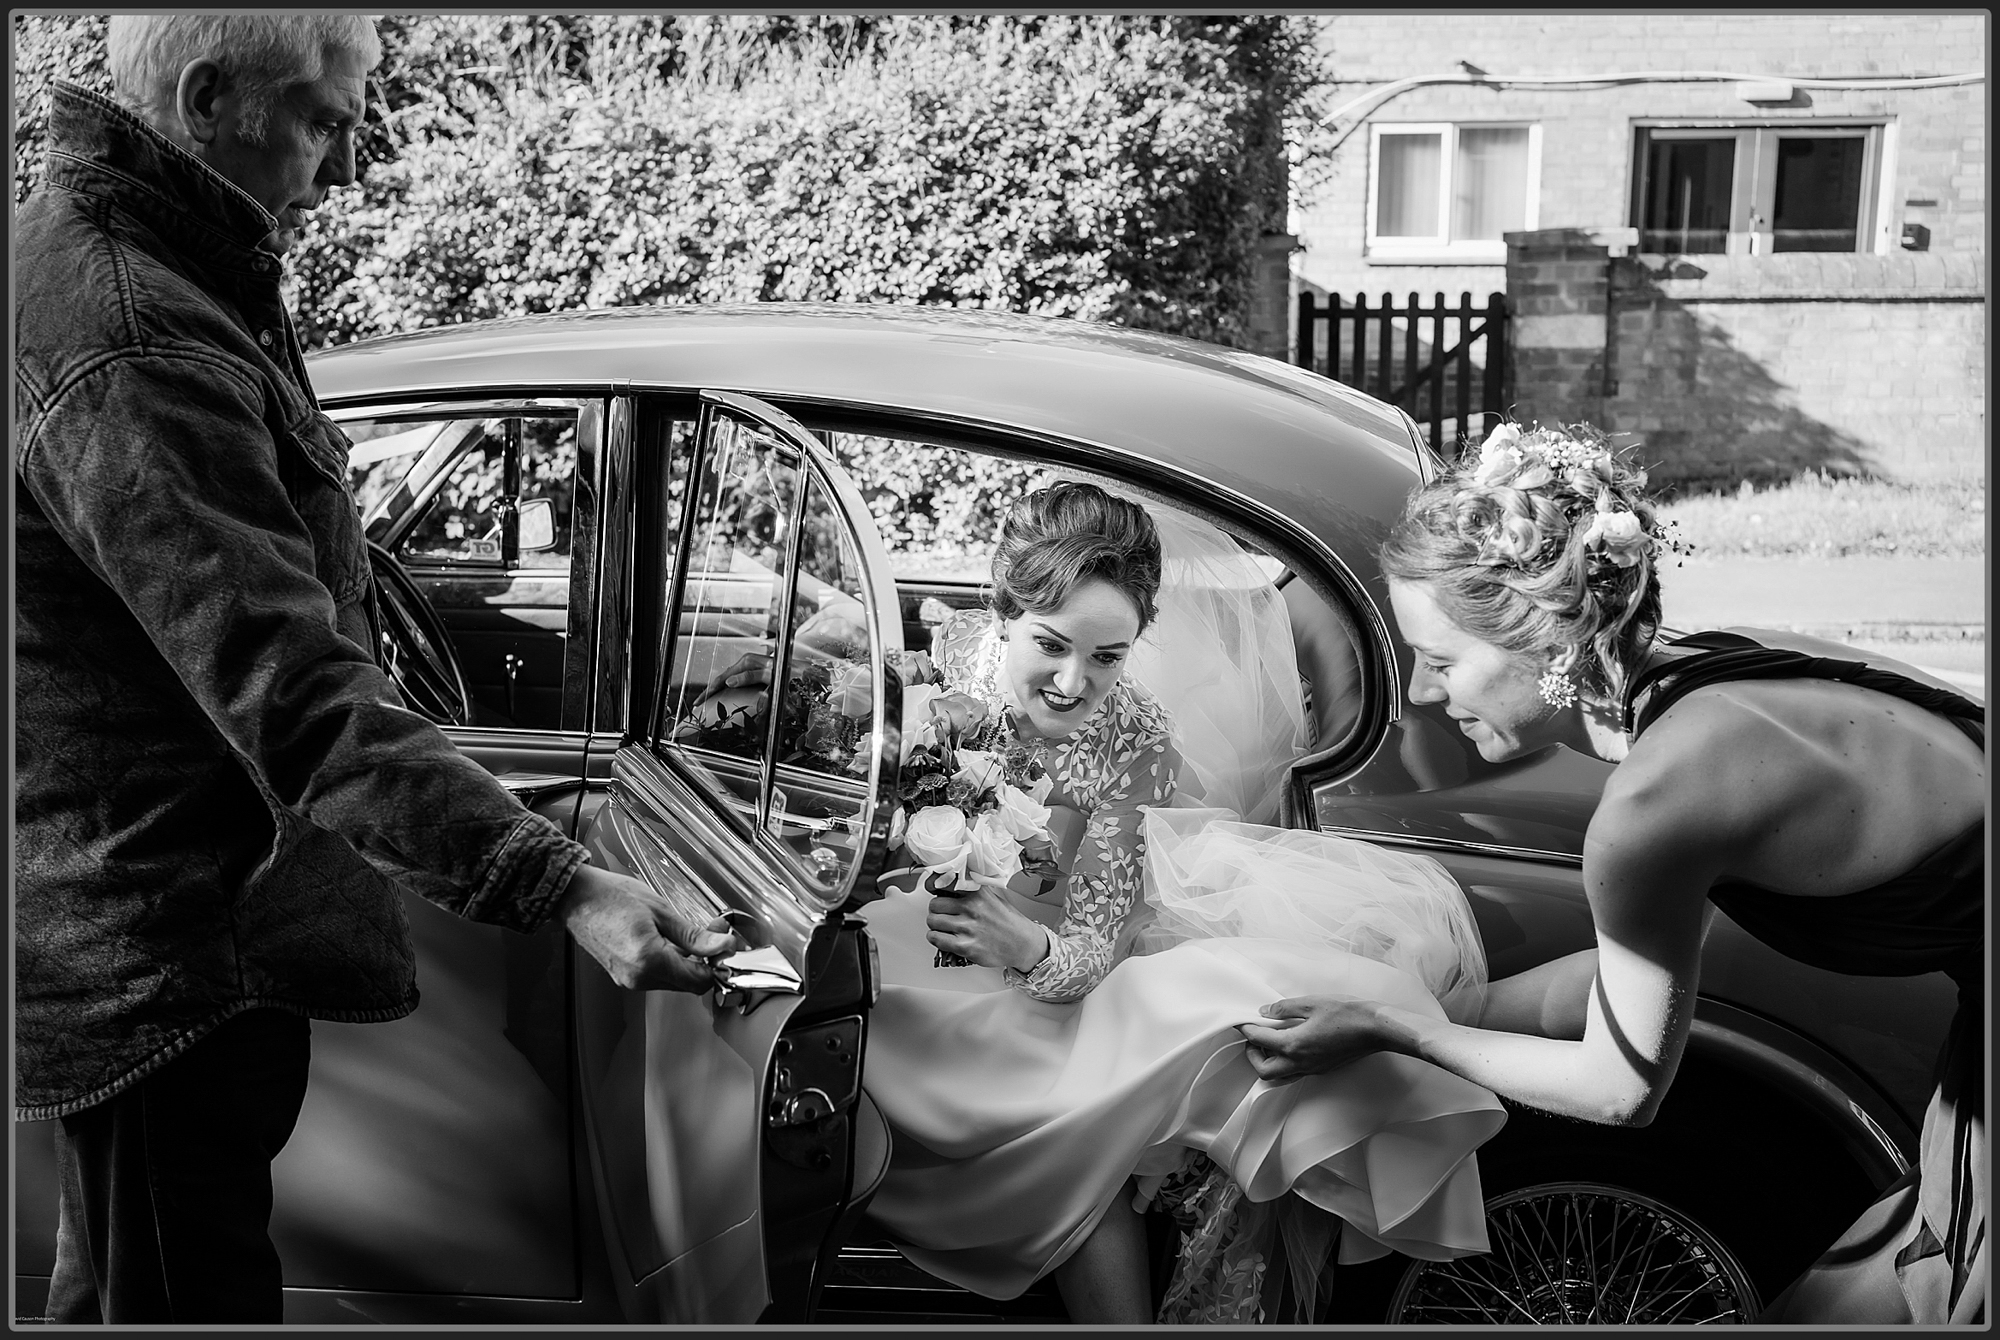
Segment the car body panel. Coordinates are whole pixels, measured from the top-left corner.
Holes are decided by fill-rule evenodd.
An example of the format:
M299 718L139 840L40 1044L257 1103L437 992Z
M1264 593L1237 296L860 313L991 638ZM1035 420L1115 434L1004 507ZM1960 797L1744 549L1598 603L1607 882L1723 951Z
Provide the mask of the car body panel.
M878 421L956 435L1017 457L1104 473L1143 492L1237 525L1339 603L1352 663L1325 671L1326 689L1354 699L1299 767L1287 821L1419 852L1439 859L1466 890L1494 975L1508 974L1595 943L1580 870L1584 835L1609 766L1562 749L1490 765L1437 708L1403 699L1412 661L1393 635L1376 552L1405 495L1440 467L1397 411L1322 378L1268 359L1167 337L1072 321L906 307L677 307L487 322L351 346L315 356L314 381L337 418L424 407L574 402L598 425L579 434L566 598L524 571L426 589L468 635L561 632L561 728L454 728L450 733L537 809L585 839L596 863L643 879L688 911L731 912L802 975L802 993L728 999L624 992L554 931L536 937L467 924L412 903L423 995L417 1014L397 1025L319 1026L308 1111L279 1167L275 1223L297 1318L543 1321L565 1317L711 1323L805 1319L813 1235L851 1208L824 1188L854 1165L806 1174L768 1127L777 1053L787 1036L860 1011L850 990L817 998L836 942L852 950L856 932L761 834L753 835L651 744L660 648L677 632L648 602L672 612L736 584L744 604L768 609L756 581L717 575L687 579L686 563L662 562L660 535L641 533L658 418L689 419L702 395L774 423L818 460L789 414L817 424ZM1732 1072L1798 1094L1816 1118L1841 1133L1877 1185L1908 1156L1952 1003L1943 978L1849 978L1790 962L1716 915L1705 953L1688 1064L1733 1066ZM17 1278L46 1269L55 1220L47 1125L17 1126ZM872 583L865 602L877 655L925 628L924 599L963 605L976 588L956 582ZM688 634L709 642L698 659L722 665L758 631L732 622L725 600ZM869 563L881 563L881 544L851 484L837 506ZM880 700L876 749L893 757L896 716ZM881 823L872 825L857 882L880 854ZM678 606L645 583L687 580Z
M397 1021L364 1025L314 1021L308 1093L293 1135L274 1166L273 1232L290 1286L358 1292L464 1294L521 1299L563 1299L578 1296L577 1233L569 1091L569 949L559 926L524 935L464 920L406 894L420 994L417 1010ZM577 815L584 737L510 732L453 731L461 748L503 779L533 779L532 806L568 831ZM40 1275L52 1267L55 1212L52 1122L17 1123L17 1273Z

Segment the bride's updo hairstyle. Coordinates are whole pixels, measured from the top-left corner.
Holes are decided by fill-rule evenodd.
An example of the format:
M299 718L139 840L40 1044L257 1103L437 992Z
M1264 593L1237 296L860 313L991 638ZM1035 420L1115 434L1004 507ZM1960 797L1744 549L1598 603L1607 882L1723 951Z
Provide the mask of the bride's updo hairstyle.
M1661 616L1660 582L1655 568L1662 550L1686 548L1677 538L1661 531L1641 473L1613 452L1604 434L1587 423L1523 431L1517 424L1501 424L1490 433L1477 457L1412 496L1380 554L1388 578L1425 585L1446 617L1473 637L1516 653L1534 655L1573 647L1580 652L1574 674L1585 688L1616 699L1657 633Z
M1078 585L1092 579L1104 580L1129 598L1138 612L1142 632L1154 620L1162 570L1161 548L1157 530L1145 508L1083 481L1061 481L1023 495L1010 509L991 560L991 581L985 603L1005 621L1029 611L1045 613L1061 605Z

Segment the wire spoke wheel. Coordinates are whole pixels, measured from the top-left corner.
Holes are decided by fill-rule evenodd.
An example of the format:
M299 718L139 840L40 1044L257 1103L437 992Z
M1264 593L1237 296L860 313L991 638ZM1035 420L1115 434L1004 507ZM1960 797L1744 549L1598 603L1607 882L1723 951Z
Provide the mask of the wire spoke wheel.
M1390 1304L1389 1321L1401 1324L1738 1324L1752 1321L1760 1309L1755 1289L1740 1264L1719 1240L1679 1211L1629 1189L1600 1183L1569 1182L1537 1185L1500 1195L1486 1204L1491 1252L1446 1262L1417 1261L1407 1271Z

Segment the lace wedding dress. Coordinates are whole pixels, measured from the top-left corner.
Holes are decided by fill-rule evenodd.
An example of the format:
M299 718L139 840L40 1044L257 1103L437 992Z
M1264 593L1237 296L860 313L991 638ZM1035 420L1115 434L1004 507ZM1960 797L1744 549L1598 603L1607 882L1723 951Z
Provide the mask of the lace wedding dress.
M1339 1260L1365 1260L1393 1249L1432 1260L1487 1248L1475 1151L1505 1120L1491 1092L1411 1057L1372 1055L1330 1074L1268 1085L1250 1070L1236 1025L1258 1019L1259 1006L1290 996L1342 994L1377 998L1436 1017L1476 1015L1485 969L1462 893L1436 864L1326 837L1240 822L1234 809L1173 809L1175 776L1195 776L1204 801L1225 797L1275 806L1272 783L1291 757L1254 756L1248 768L1182 765L1177 716L1184 701L1210 713L1204 729L1243 741L1243 712L1285 720L1175 648L1174 668L1208 680L1213 693L1178 691L1172 717L1132 672L1070 739L1044 746L1054 805L1083 815L1083 837L1055 896L1018 905L1053 931L1049 959L1031 974L935 965L922 896L893 894L863 910L879 949L884 987L871 1017L864 1083L894 1130L892 1166L870 1209L909 1258L930 1273L991 1298L1013 1298L1071 1254L1135 1174L1141 1196L1168 1204L1190 1233L1163 1318L1196 1322L1267 1318L1284 1265L1307 1294L1337 1238ZM936 643L948 682L999 705L999 642L984 611L954 617ZM1238 633L1263 616L1239 610Z

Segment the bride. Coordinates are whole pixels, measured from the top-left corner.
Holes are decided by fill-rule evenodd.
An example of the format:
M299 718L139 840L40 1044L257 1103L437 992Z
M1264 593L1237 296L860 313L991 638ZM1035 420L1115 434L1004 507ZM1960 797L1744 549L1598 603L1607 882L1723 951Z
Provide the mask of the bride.
M1244 553L1212 526L1071 480L1030 492L1013 506L993 557L988 610L964 611L939 628L934 644L949 687L984 702L1039 754L1054 785L1046 803L1082 828L1064 883L1044 902L990 881L951 897L893 892L864 911L880 951L884 988L873 1013L863 1082L895 1132L892 1166L870 1210L910 1259L935 1275L992 1298L1010 1298L1051 1273L1077 1322L1153 1322L1141 1208L1162 1203L1188 1233L1161 1320L1272 1321L1282 1280L1309 1320L1317 1278L1336 1240L1343 1262L1399 1251L1438 1260L1487 1247L1474 1151L1504 1118L1491 1092L1417 1060L1380 1054L1333 1073L1279 1086L1258 1079L1239 1031L1269 1000L1330 992L1381 1000L1440 1020L1478 1017L1485 965L1462 893L1438 865L1350 842L1239 821L1272 817L1281 779L1300 743L1298 693L1281 602ZM942 950L973 966L938 967ZM1275 621L1282 648L1262 655Z

